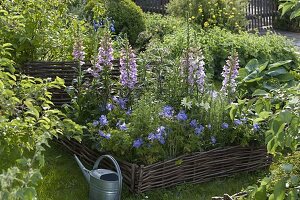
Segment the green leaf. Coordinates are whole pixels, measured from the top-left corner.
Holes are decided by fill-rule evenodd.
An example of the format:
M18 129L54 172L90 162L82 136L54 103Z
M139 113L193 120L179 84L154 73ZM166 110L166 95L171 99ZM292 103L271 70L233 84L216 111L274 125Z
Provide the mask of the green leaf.
M231 120L234 120L235 118L235 116L237 112L237 105L235 104L233 104L231 109L230 112L230 116Z
M180 159L176 161L175 160L175 165L180 165L184 162L182 161L184 160Z
M292 60L287 60L283 61L280 61L269 65L269 69L270 69L282 66L283 65L287 64L292 62Z
M255 194L255 199L260 200L265 200L267 197L266 187L265 185L261 185L257 190Z
M250 73L254 71L258 68L259 64L258 60L257 59L253 59L251 60L246 64L245 69Z
M285 196L285 181L286 183L285 179L282 179L276 183L274 187L274 198L277 200L284 200Z
M292 2L287 2L279 5L279 10L281 10L281 16L282 16L294 6L294 3Z
M286 74L289 72L283 67L279 67L277 68L273 68L267 71L266 74L272 77L284 74Z
M290 16L290 18L291 20L295 18L300 16L300 9L293 11Z
M264 90L258 89L254 91L252 95L253 97L258 96L269 96L269 93L266 91Z
M291 173L293 169L293 165L291 164L282 164L281 166L285 173Z

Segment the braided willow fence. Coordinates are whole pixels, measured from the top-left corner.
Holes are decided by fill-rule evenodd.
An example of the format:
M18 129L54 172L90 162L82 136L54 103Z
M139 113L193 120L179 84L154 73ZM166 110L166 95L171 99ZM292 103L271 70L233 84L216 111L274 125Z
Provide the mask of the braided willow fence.
M77 62L31 62L25 64L22 68L22 72L27 75L32 76L38 78L44 78L42 79L51 78L53 81L57 77L63 78L67 87L72 85L74 79L76 79L78 75L78 68L79 66ZM65 104L70 103L70 97L65 89L55 89L51 90L52 94L52 99L51 99L55 106L59 107ZM112 78L117 79L120 73L119 70L119 64L117 60L112 63L114 63L113 69L111 73ZM88 73L84 73L84 81L90 81L93 77ZM82 70L84 71L90 67L92 67L92 64L86 64L82 66Z
M149 165L139 165L119 160L118 160L122 173L124 183L129 186L130 190L135 193L140 193L157 188L165 188L185 183L200 183L209 181L215 178L230 176L240 172L249 172L268 167L271 163L271 158L267 153L265 147L249 147L233 146L235 147L219 148L204 152L198 152L187 155L183 155L176 158ZM62 139L64 140L59 140L59 143L63 144L69 151L78 156L87 164L92 165L101 154L94 150L89 149L84 145L75 141ZM108 162L104 164L107 167L112 168Z

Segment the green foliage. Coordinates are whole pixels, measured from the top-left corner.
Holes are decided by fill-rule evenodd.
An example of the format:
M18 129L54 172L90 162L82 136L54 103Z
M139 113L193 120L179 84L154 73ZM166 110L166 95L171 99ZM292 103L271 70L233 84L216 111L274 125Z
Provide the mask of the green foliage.
M89 37L85 38L84 37L85 43L94 43L94 36L90 33L94 32L91 27L83 21L78 20L77 17L71 14L68 7L72 1L68 0L58 1L60 0L51 0L47 1L39 0L17 0L15 1L4 1L0 6L0 24L1 28L0 33L1 43L11 42L13 48L12 55L17 64L22 64L29 61L44 60L59 61L72 59L71 55L74 39L77 35L78 29L85 35Z
M295 152L294 154L285 156L286 157L280 157L280 160L271 166L271 174L263 179L260 184L260 187L255 186L251 186L247 188L250 194L249 199L265 200L266 199L272 200L273 199L283 200L286 199L291 200L295 200L300 198L299 186L300 182L300 176L299 161L300 156L299 152Z
M102 0L88 0L85 10L88 11L90 18L98 20L104 17L102 16L110 17L114 20L115 24L116 33L126 34L131 43L134 44L136 41L140 32L144 31L145 27L144 17L141 8L136 5L132 0L112 0L108 1ZM100 9L104 7L106 12L101 16L102 13L96 12Z
M296 78L293 72L298 69L293 69L292 61L288 60L270 64L268 62L260 64L257 59L253 59L248 62L245 68L241 68L239 72L240 76L239 75L240 83L240 93L245 92L253 96L264 96L268 95L268 91L273 90L279 89L284 84L291 86L297 84Z
M292 60L294 67L299 66L299 57L295 52L295 48L291 42L284 37L273 34L269 34L262 36L245 32L240 32L238 35L217 27L206 31L202 30L196 32L191 26L190 35L190 44L202 48L207 70L213 75L215 79L218 79L227 58L232 49L236 49L239 55L240 66L245 66L249 60L256 59L262 62L268 61L272 63L278 62L284 60ZM171 53L167 55L173 60L180 57L187 46L187 31L186 27L177 28L177 31L171 34L167 34L163 39L163 43L157 40L151 40L149 46L156 46L157 49L162 48L168 49Z
M81 140L82 128L67 118L61 111L50 108L54 104L50 101L51 93L47 90L55 88L60 88L64 86L64 81L58 77L53 81L29 77L22 75L14 74L13 62L10 58L9 47L8 43L1 45L0 60L1 60L0 75L0 90L1 94L0 99L0 154L2 159L10 158L11 160L16 159L15 163L4 165L3 171L0 175L0 199L32 199L36 197L35 187L42 177L38 168L44 167L44 158L42 153L44 150L44 146L48 145L47 141L54 136L56 137L60 134L64 134L69 137L73 137L79 140Z
M300 2L297 0L280 0L281 4L279 6L279 10L281 10L281 14L282 16L286 14L289 10L290 12L291 10L290 17L291 20L295 18L300 17Z
M241 0L236 1L228 0L212 0L214 1L196 0L183 1L179 0L172 0L167 6L167 12L174 16L187 17L191 20L205 28L217 26L231 30L240 30L244 29L245 25L247 24L246 15L246 7L249 1Z

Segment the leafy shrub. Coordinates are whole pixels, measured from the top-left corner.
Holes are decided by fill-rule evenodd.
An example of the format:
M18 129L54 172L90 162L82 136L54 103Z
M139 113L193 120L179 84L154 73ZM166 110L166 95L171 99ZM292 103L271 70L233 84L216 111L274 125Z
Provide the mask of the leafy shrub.
M44 60L58 61L71 59L72 47L74 39L79 31L81 32L81 36L86 43L95 44L95 38L94 31L91 25L82 20L78 20L77 17L70 13L68 7L72 1L68 0L63 1L53 0L49 1L37 0L39 1L32 0L26 1L18 0L16 1L4 1L0 6L1 11L0 16L0 26L2 27L0 33L1 42L6 43L11 43L14 50L12 53L14 60L17 64L22 64L29 61ZM92 49L87 49L88 55L91 55ZM88 47L93 47L92 44Z
M145 27L143 13L140 7L136 5L133 1L129 0L113 0L107 1L99 0L101 1L95 0L88 0L87 4L85 9L89 12L93 11L90 16L95 20L99 20L99 14L95 15L96 12L94 10L102 7L102 5L105 9L105 13L103 15L107 17L111 17L114 20L115 24L116 33L126 33L131 43L135 43L137 39L140 32L144 31Z
M172 0L167 6L167 12L174 16L187 17L187 16L198 24L205 28L210 27L217 26L231 30L238 30L243 29L247 23L245 16L246 16L246 8L248 1L242 0L235 1L229 0L212 0L214 1L198 0L185 1L177 0Z
M284 37L274 34L269 34L262 36L245 32L241 32L238 34L232 33L229 31L217 27L208 30L194 31L191 27L190 34L190 43L196 46L200 46L203 50L206 66L208 70L218 79L226 58L233 49L236 49L239 54L240 64L241 66L245 66L248 61L255 58L261 62L268 61L272 63L278 62L284 60L292 60L295 67L299 66L299 56L295 53L295 48L291 42ZM183 51L187 46L187 29L182 28L172 34L169 34L165 36L162 42L156 40L150 41L154 43L148 46L155 46L158 48L166 48L171 52L171 56L173 60L181 56Z
M164 16L160 14L151 13L144 13L145 23L145 31L141 32L138 37L137 44L143 48L150 40L150 39L154 38L163 39L163 38L166 34L170 34L174 32L180 27L184 25L184 20L180 18L175 18L171 16L167 15Z
M19 75L14 73L14 62L10 59L11 55L9 52L11 45L7 43L0 45L0 60L1 64L0 71L0 90L1 94L0 99L0 152L1 158L5 161L0 163L1 172L0 177L0 199L32 199L36 197L35 187L42 178L39 168L43 167L44 163L44 158L42 153L49 140L62 134L70 138L74 138L80 141L83 128L66 117L61 111L51 108L53 104L50 100L51 96L49 89L64 87L64 81L58 77L53 81Z

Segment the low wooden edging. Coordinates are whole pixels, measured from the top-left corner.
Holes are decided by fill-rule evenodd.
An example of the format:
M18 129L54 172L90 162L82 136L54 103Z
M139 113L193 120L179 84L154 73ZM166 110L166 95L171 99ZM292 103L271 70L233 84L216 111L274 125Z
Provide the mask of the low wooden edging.
M122 173L124 183L129 186L130 190L135 193L140 193L151 190L155 188L165 188L185 183L200 183L209 181L215 178L223 177L227 177L239 172L245 172L254 171L259 169L268 167L271 163L272 158L268 155L265 147L248 147L235 146L231 147L214 149L209 151L193 153L189 155L185 155L169 160L160 162L146 166L134 164L120 160L118 160ZM66 148L79 157L88 164L92 165L101 154L98 152L90 149L84 145L73 140L60 139L59 143L63 144ZM108 162L103 164L107 167L112 167Z

